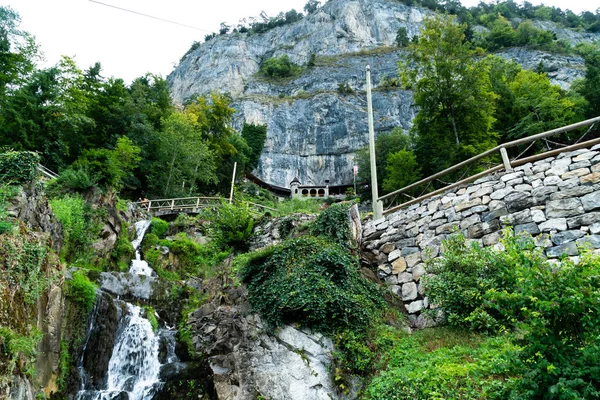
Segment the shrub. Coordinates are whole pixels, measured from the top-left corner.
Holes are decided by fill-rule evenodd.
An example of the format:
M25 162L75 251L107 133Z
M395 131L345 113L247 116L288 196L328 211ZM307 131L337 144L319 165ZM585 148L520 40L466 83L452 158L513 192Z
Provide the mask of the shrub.
M343 203L337 203L333 204L320 214L314 222L311 229L311 234L318 236L324 236L332 239L337 243L347 247L350 246L351 233L350 226L350 221L348 212L353 203L351 202L345 202Z
M168 230L169 226L167 222L159 218L153 216L152 221L150 226L151 228L151 232L160 238L160 237L164 237Z
M13 371L16 366L19 366L20 371L32 378L34 377L36 356L38 352L38 346L43 336L42 332L36 328L31 329L26 335L22 335L8 327L0 327L0 354L4 353L8 359L8 365L3 366L9 375Z
M254 310L260 313L272 328L287 324L297 323L324 333L332 333L338 330L350 329L356 332L364 332L369 324L378 318L378 308L383 308L383 302L377 287L360 276L357 259L349 254L343 247L318 238L305 237L287 240L280 245L253 253L243 259L241 265L237 265L242 281L247 284L250 302Z
M5 279L13 289L19 289L23 297L26 304L32 304L36 302L49 285L50 279L47 275L45 269L47 262L48 250L44 243L36 239L18 233L11 235L4 235L0 237L0 279Z
M62 224L65 232L66 233L61 255L68 261L74 261L78 258L88 254L90 247L98 232L99 228L94 221L91 208L88 206L80 195L67 195L62 198L51 200L50 203L54 214Z
M350 94L354 93L354 91L351 87L348 82L343 82L345 83L340 83L338 86L337 92L341 94Z
M445 242L446 251L443 258L433 268L434 276L424 279L431 303L440 305L447 315L449 324L491 332L517 331L514 341L522 350L512 359L512 370L521 375L520 379L514 380L509 388L514 398L596 398L600 396L600 367L596 359L600 348L600 258L584 251L577 265L565 258L558 267L548 263L529 237L516 235L506 230L503 242L505 250L482 249L475 245L468 249L462 237L456 236Z
M84 192L91 188L96 186L98 182L96 176L92 175L85 169L70 169L70 168L61 172L56 179L49 183L47 189L49 196L54 198L63 196L68 193Z
M73 275L73 279L66 281L67 289L67 295L72 301L81 306L88 312L92 310L96 300L97 292L97 288L95 284L91 282L84 272L80 271L76 271Z
M247 241L250 239L254 225L254 220L247 205L242 204L236 205L223 202L220 207L214 210L208 217L210 221L210 227L209 234L214 241L223 246L229 246L238 249L243 249L247 247Z
M9 183L22 183L31 182L35 177L37 173L37 168L40 161L40 157L36 152L22 151L7 151L9 152L0 153L0 182Z
M273 78L283 78L295 76L301 72L301 67L295 64L290 61L288 55L284 55L277 57L269 58L263 61L260 68L259 73L266 77Z

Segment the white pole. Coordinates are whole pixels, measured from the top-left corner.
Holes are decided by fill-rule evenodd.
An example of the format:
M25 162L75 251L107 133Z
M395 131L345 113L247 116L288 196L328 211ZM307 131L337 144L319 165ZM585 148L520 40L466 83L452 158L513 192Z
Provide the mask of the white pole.
M231 188L229 202L231 204L233 199L234 189L235 178L236 172L237 162L234 162L234 166L232 178Z
M372 202L373 208L373 219L376 220L381 218L383 214L383 204L377 199L379 198L378 194L377 177L375 153L375 143L374 130L373 113L371 91L371 84L370 67L368 64L366 68L367 92L368 118L369 138L370 161L371 173Z

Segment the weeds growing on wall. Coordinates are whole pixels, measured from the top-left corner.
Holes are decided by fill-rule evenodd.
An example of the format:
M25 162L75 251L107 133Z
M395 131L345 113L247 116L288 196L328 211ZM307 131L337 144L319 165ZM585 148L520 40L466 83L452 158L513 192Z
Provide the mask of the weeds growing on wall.
M38 350L38 345L42 338L42 332L36 328L32 328L27 334L23 335L7 327L0 327L0 359L7 360L0 368L0 379L6 377L11 377L12 372L17 368L30 378L34 378L35 365L35 361ZM4 384L9 382L0 382L0 387Z
M100 229L99 225L95 222L94 213L90 206L86 204L83 198L79 195L75 194L51 200L50 203L54 214L63 225L65 236L61 255L66 261L73 262L81 258L84 260L89 257L89 252L93 241L97 238Z
M67 297L72 301L83 307L87 312L91 311L95 303L97 295L97 286L93 283L90 280L83 271L80 270L73 273L73 278L66 281Z

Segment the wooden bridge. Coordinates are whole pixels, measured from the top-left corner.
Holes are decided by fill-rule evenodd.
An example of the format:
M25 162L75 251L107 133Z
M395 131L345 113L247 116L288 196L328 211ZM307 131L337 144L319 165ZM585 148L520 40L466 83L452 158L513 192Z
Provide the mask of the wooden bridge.
M188 197L184 198L157 199L134 202L137 206L149 212L155 216L162 216L183 213L192 214L196 214L207 208L220 207L223 202L230 202L230 200L222 197ZM241 201L248 206L253 214L261 214L267 211L277 211L276 209L252 202Z

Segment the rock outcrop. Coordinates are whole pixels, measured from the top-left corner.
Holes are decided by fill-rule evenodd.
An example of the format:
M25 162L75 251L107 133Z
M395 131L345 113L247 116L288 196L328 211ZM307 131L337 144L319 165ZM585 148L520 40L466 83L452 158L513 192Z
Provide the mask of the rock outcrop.
M234 117L234 127L240 130L244 122L268 125L267 139L258 167L254 172L261 180L286 188L296 175L303 184L323 184L326 179L333 185L351 183L355 151L368 143L365 89L365 66L371 65L375 90L373 95L375 127L376 133L389 131L395 127L409 128L416 112L410 92L386 85L387 77L397 77L397 61L403 58L403 52L394 47L398 27L406 27L409 38L418 33L424 17L433 12L427 9L409 6L393 0L331 0L316 12L293 24L276 28L263 34L236 34L221 35L203 44L186 56L168 78L173 99L180 103L193 95L206 94L213 90L230 93L234 101L233 106L237 111ZM507 49L498 55L513 59L527 68L536 68L542 62L551 80L566 89L574 79L584 76L584 63L580 57L558 55L523 49ZM316 67L306 69L300 76L285 82L269 83L256 76L262 60L285 54L296 64L306 64L311 54L318 55ZM575 43L597 39L600 35L582 33L560 28L551 23L544 23L542 28L552 30L560 38ZM347 85L352 91L338 92L339 85Z
M331 340L321 335L289 326L284 327L271 334L267 333L266 327L258 315L249 313L250 309L246 299L244 289L230 291L229 299L236 299L223 305L216 301L204 305L191 314L189 323L194 335L193 339L196 351L207 356L212 370L215 389L220 400L249 400L258 398L289 400L320 399L324 400L340 398L330 377L329 367L332 358L333 346Z

